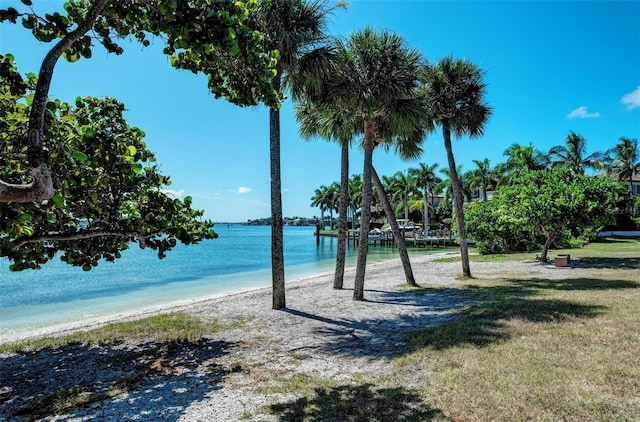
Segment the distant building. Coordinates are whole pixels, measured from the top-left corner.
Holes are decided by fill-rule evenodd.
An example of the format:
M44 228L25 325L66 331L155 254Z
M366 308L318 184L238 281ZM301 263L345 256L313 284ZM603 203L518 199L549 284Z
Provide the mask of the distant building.
M632 178L631 182L628 180L624 181L620 181L623 183L628 187L632 195L636 196L640 196L640 174L635 174Z

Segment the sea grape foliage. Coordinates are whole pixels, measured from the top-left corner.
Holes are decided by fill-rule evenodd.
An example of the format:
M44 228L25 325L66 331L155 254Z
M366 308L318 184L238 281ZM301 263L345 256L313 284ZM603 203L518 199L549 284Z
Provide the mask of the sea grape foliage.
M29 168L29 179L19 185L0 178L0 202L30 202L51 199L55 191L50 171L46 164L43 147L44 125L49 88L57 60L62 57L71 62L91 57L94 45L101 44L111 53L122 54L124 49L118 44L122 39L133 38L146 46L151 36L163 39L165 43L164 53L168 55L174 67L208 75L208 87L216 97L223 97L237 105L254 105L261 102L271 107L278 107L281 96L271 85L279 55L277 51L263 51L261 34L246 25L250 11L257 7L257 0L80 0L70 0L64 3L62 11L38 15L31 0L22 0L24 11L11 7L0 9L0 22L21 23L41 42L56 42L44 59L39 72L30 111L29 124L22 141L28 148L25 161ZM242 78L230 77L224 64L225 60L242 55L246 64Z
M0 202L0 256L10 259L12 270L35 269L52 259L60 252L60 258L69 264L89 270L97 265L100 259L112 261L133 244L156 250L160 259L179 242L189 244L217 237L211 221L201 219L203 212L191 208L191 198L176 199L164 191L170 184L169 178L159 172L154 155L145 146L143 130L128 125L123 116L125 105L112 98L88 98L76 98L74 105L52 99L46 103L44 142L47 166L51 169L55 191L51 199L40 202ZM22 140L28 127L36 75L28 74L25 79L18 73L11 55L0 55L0 178L15 183L24 183L29 177L28 168L23 163L28 151Z

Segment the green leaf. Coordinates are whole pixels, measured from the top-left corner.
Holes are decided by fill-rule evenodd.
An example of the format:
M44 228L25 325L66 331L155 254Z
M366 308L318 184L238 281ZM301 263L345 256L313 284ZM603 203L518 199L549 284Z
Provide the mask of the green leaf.
M96 131L90 127L86 126L83 126L82 129L83 135L87 138L91 138L89 139L95 138L96 134Z
M23 213L18 217L18 221L21 222L28 222L32 220L32 216L29 214Z
M238 43L236 41L230 49L229 48L229 53L232 57L237 55L240 51L240 48Z
M137 154L137 150L134 146L130 145L127 148L127 152L129 156L135 156L136 152Z
M82 161L86 161L88 160L88 156L84 153L80 151L74 151L72 154L73 157L78 160Z
M35 94L33 93L31 93L27 95L26 98L27 105L31 106L32 105Z
M32 1L30 0L21 0L21 2L27 6L32 6Z
M57 208L62 208L64 205L64 200L63 196L59 193L56 193L53 197L52 199L54 204L56 207Z

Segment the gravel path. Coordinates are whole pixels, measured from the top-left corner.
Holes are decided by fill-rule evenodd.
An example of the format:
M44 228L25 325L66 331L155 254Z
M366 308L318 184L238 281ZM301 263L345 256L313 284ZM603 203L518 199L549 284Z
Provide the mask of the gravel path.
M354 269L347 269L345 276L345 290L332 290L332 274L326 274L289 283L287 290L287 310L271 311L270 289L262 289L172 308L167 310L187 312L207 320L215 319L239 327L212 334L195 343L160 344L154 343L126 344L104 347L71 346L63 349L3 355L0 373L0 420L18 421L24 418L14 413L31 400L51 394L61 389L79 386L94 394L104 394L104 399L56 417L46 417L48 421L130 420L147 421L277 421L276 417L263 413L264 406L296 398L269 391L267 387L274 384L277 378L300 374L350 382L361 375L394 376L389 359L409 349L404 340L407 331L444 322L451 317L451 311L465 304L446 292L417 295L403 293L398 286L405 281L400 261L396 260L368 265L365 286L365 302L352 301ZM547 279L578 276L579 269L560 269L529 262L501 262L471 263L475 278L494 278L504 276L528 278L543 277ZM459 262L432 262L439 254L411 258L417 282L432 285L455 285L461 270Z

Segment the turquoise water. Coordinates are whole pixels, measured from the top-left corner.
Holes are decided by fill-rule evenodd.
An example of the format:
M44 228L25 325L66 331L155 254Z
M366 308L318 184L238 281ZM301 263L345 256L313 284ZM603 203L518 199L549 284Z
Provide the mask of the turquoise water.
M65 264L57 259L43 266L42 270L13 273L8 270L9 261L0 259L0 270L3 274L0 284L0 336L23 332L69 322L80 321L166 305L175 302L202 299L271 285L270 227L220 224L215 226L220 238L196 245L176 247L161 261L152 250L141 250L136 247L124 252L122 258L113 263L101 262L99 266L89 272ZM289 281L334 270L337 238L322 237L320 245L316 245L313 227L288 227L284 227L285 277ZM369 262L397 257L397 251L391 247L370 247ZM355 265L356 248L350 247L347 252L347 265Z

